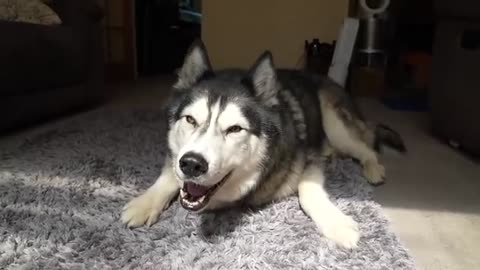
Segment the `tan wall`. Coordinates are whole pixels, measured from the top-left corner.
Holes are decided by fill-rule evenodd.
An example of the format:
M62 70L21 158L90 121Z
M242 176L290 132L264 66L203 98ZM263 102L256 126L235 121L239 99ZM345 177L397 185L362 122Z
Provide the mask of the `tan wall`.
M341 25L348 12L348 0L203 0L202 38L208 48L212 63L216 68L229 67L248 67L262 51L268 48L274 55L276 67L296 67L301 65L301 58L303 54L304 40L310 40L317 37L322 41L330 42L336 38Z

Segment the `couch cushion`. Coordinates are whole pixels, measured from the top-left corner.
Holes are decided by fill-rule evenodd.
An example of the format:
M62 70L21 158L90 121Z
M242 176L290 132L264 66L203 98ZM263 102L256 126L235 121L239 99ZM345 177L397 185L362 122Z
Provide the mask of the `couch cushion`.
M37 24L50 25L56 25L61 24L61 20L57 14L47 5L45 0L0 0L0 20L31 23Z
M1 35L0 50L0 93L7 94L20 94L28 92L40 91L47 89L62 87L81 82L86 77L87 61L88 56L86 55L85 42L81 41L70 27L64 26L48 26L24 23L6 22L0 22L0 31Z

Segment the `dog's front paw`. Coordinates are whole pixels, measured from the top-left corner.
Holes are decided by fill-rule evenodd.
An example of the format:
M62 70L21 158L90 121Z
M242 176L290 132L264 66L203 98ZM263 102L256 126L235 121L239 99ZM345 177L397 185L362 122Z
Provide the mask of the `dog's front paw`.
M368 182L373 185L379 185L384 183L385 175L385 169L382 165L377 162L371 161L369 161L364 164L364 174L367 179Z
M144 225L150 226L157 221L159 216L163 209L163 205L159 205L152 193L147 192L130 201L123 209L121 221L129 227L136 227Z
M333 241L339 245L345 248L351 249L356 247L360 236L358 225L351 217L342 214L338 214L337 217L330 219L330 221L321 228L325 236Z

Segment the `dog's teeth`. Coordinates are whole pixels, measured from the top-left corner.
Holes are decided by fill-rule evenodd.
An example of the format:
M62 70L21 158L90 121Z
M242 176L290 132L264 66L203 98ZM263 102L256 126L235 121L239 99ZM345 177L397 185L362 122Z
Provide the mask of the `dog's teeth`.
M186 192L182 189L180 189L180 194L182 198L185 198L186 194Z
M201 197L198 201L198 203L203 203L204 199L205 201L206 196L205 195Z
M187 201L187 205L190 207L194 207L198 205L198 202L193 202Z

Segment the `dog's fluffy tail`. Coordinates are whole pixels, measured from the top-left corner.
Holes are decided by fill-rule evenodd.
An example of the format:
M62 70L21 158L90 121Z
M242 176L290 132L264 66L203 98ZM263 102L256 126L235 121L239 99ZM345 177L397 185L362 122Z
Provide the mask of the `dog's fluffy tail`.
M384 145L388 146L402 153L407 152L407 149L400 134L391 128L383 124L376 124L374 131L374 148L377 152L381 152L381 146Z

